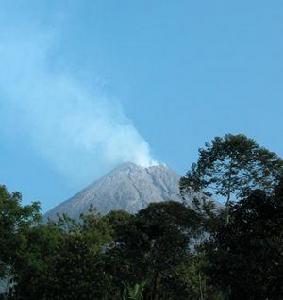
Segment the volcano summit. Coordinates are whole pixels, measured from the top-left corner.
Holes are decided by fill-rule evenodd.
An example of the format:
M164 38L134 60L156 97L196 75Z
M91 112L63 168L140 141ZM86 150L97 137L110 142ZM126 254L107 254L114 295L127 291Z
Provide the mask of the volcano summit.
M91 206L97 209L98 212L104 214L112 210L122 209L132 213L134 213L141 209L146 207L150 202L158 202L170 200L181 201L178 185L180 177L171 169L164 165L157 165L145 168L130 162L128 162L119 166L81 191L76 194L72 197L46 213L45 217L52 219L56 219L58 214L66 213L69 217L78 218L80 214L87 211Z

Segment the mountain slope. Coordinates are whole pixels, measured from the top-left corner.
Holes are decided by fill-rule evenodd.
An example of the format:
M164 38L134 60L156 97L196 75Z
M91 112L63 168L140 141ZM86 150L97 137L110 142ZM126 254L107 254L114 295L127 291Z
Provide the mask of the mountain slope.
M159 202L169 200L182 201L178 195L178 184L180 176L169 168L163 165L159 165L145 168L129 162L121 165L108 174L96 181L85 189L78 193L68 200L46 213L45 217L52 219L57 219L57 214L67 213L70 217L77 218L83 212L87 211L91 206L95 207L98 211L104 214L111 210L120 209L126 210L133 213L145 207L151 202Z

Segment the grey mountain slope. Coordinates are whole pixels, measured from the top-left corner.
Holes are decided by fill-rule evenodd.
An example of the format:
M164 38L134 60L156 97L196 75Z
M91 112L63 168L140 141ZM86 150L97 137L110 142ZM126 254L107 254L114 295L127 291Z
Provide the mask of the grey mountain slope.
M158 165L146 168L137 165L129 162L121 165L116 168L108 174L97 180L92 184L69 199L56 207L45 214L45 219L49 218L56 221L58 214L64 213L73 218L77 219L82 212L87 212L90 207L96 208L98 212L105 214L111 210L123 209L129 212L134 213L146 207L152 202L160 202L169 200L178 201L183 201L179 195L179 182L180 176L176 174L173 170L164 165ZM205 195L200 193L194 196L201 198ZM188 197L187 204L191 204L191 197ZM221 206L217 201L216 206Z
M86 188L58 206L46 213L45 217L52 219L56 218L58 214L66 213L71 217L77 218L81 213L87 211L92 205L100 212L104 214L111 210L120 209L126 210L133 213L145 207L151 202L159 202L169 200L181 201L178 195L178 183L180 176L166 166L162 165L153 166L148 168L144 168L132 163L124 163L105 176L99 179Z

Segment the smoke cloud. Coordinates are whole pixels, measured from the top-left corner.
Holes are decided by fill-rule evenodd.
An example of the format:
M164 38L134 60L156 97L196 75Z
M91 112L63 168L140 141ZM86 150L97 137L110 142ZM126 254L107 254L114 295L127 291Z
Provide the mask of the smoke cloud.
M148 144L143 138L130 120L126 116L118 100L107 97L93 87L86 86L72 75L72 72L56 68L52 62L52 51L54 43L59 43L51 33L44 34L34 33L16 35L8 31L0 35L0 118L7 123L0 127L9 127L8 135L20 135L24 137L25 141L31 145L33 150L46 160L62 174L72 180L83 182L93 179L118 164L126 161L130 161L143 166L149 166L155 163L150 154L150 149Z

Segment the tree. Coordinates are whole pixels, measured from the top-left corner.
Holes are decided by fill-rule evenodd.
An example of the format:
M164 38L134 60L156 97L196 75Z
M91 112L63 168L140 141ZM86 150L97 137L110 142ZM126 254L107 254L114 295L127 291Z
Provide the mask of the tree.
M192 255L192 250L189 246L193 238L197 236L201 225L201 221L196 212L180 203L171 201L159 203L152 203L147 208L142 210L133 218L123 218L127 221L121 223L121 227L116 229L119 233L116 237L115 244L108 254L109 271L118 282L126 282L128 286L133 286L145 282L143 295L144 299L149 299L153 300L162 299L180 299L188 297L191 289L185 286L178 273L178 267ZM177 289L179 289L179 293L174 293Z
M231 206L230 213L230 220L229 224L222 224L218 229L211 237L210 241L207 245L207 256L209 263L207 269L207 274L213 284L222 290L228 299L283 299L283 289L282 285L283 279L283 199L283 180L276 190L275 194L269 196L263 191L258 190L253 192L238 203Z
M12 280L15 276L15 271L16 265L19 259L18 253L19 253L24 245L26 237L25 234L28 228L37 224L38 224L41 218L39 202L34 203L26 206L22 206L22 195L17 192L9 193L6 187L0 184L0 279L7 278ZM13 285L8 285L7 290Z
M217 137L210 143L206 143L204 148L199 149L199 158L197 162L193 164L191 170L184 176L180 180L180 193L184 196L189 193L202 191L209 196L214 196L215 198L224 197L227 211L232 197L238 198L247 195L251 190L260 189L264 190L269 195L278 183L283 169L283 160L274 153L260 146L253 140L241 134L237 135L227 134L223 138Z
M111 289L109 289L107 276L104 276L104 266L103 255L104 247L111 240L110 231L107 223L97 214L82 215L78 222L71 219L66 216L60 217L58 223L40 224L27 228L25 235L25 240L18 254L18 259L14 267L15 271L15 280L16 284L14 290L9 299L25 300L40 299L44 300L53 299L64 299L68 300L79 299L110 299L109 292L111 293Z
M44 300L50 299L49 295L53 287L50 279L52 278L51 271L53 262L58 252L58 249L61 244L61 235L60 228L55 224L39 224L37 225L26 228L24 234L24 240L20 248L17 252L17 258L14 264L14 278L15 284L13 290L9 295L9 299L33 300L40 299Z

